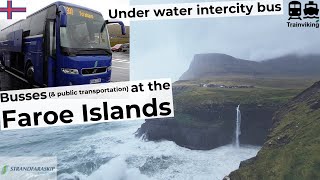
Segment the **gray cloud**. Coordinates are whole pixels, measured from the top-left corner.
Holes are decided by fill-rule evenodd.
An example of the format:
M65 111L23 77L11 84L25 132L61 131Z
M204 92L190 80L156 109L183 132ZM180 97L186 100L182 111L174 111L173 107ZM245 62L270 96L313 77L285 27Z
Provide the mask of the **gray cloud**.
M132 22L132 32L131 36L132 52L131 59L133 63L131 64L132 78L137 79L165 77L170 77L176 80L188 67L195 53L210 53L215 52L228 54L240 58L251 60L262 60L293 53L303 54L318 53L320 45L320 29L312 28L287 28L288 14L287 5L289 1L284 1L285 10L284 15L272 16L238 17L196 19L174 20L148 21L140 22ZM167 3L162 1L131 0L131 4L158 3ZM182 3L182 0L174 2ZM191 3L196 1L187 1Z

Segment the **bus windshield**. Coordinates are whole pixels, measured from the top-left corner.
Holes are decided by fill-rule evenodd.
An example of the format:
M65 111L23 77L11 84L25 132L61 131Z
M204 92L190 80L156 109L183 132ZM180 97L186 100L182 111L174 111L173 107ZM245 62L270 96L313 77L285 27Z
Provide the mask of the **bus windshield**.
M61 27L60 32L61 44L63 51L67 51L72 52L78 54L94 54L101 53L105 54L106 52L110 52L110 48L109 37L108 32L106 27L102 29L104 22L103 16L94 12L83 10L78 8L70 7L66 7L67 13L67 27Z

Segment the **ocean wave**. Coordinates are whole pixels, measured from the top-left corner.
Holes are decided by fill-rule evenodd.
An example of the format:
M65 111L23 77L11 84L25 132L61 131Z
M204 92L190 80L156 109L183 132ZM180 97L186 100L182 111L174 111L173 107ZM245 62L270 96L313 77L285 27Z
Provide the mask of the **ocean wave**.
M100 168L89 175L85 175L78 172L75 172L71 174L67 174L65 173L58 176L58 180L106 180L104 179L113 180L151 180L148 176L141 174L140 170L137 168L129 168L125 158L123 157L116 157L100 167Z

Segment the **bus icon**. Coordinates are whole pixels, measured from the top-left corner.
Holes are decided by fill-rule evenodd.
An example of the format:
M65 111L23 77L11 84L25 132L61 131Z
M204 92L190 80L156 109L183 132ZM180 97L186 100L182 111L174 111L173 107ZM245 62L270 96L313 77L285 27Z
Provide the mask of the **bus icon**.
M290 16L288 20L295 19L297 19L302 20L300 16L301 16L301 3L298 1L291 1L289 4L289 16Z
M307 15L303 18L311 18L309 19L316 18L320 18L318 17L317 16L319 12L319 10L317 4L312 1L309 1L309 3L305 4L304 14Z

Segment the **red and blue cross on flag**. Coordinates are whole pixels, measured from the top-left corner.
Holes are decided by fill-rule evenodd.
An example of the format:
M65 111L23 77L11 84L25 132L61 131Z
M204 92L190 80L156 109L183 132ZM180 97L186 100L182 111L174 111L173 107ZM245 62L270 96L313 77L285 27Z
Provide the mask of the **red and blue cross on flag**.
M7 0L7 7L1 7L0 5L0 13L4 13L3 12L7 13L7 19L12 19L12 14L15 12L26 12L26 7L13 7L12 1L14 0Z

